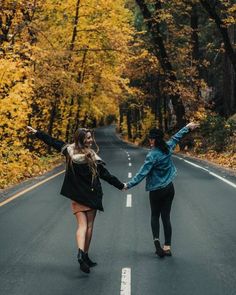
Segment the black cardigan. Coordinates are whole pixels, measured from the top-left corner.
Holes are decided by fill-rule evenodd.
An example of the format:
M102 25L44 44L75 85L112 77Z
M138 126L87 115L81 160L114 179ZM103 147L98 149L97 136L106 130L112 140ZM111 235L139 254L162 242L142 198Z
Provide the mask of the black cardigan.
M68 162L63 183L61 190L61 194L66 197L70 199L98 210L103 211L102 198L103 194L101 184L99 178L100 178L106 181L110 184L121 190L125 186L116 177L110 174L108 170L104 167L104 163L101 161L97 161L98 176L94 179L92 184L92 175L89 168L87 163L75 163L71 161L70 165ZM63 153L66 157L70 157L68 153L67 148L62 149L66 144L65 142L55 139L43 132L37 131L35 135L36 137L44 142L48 145L54 147L58 151Z

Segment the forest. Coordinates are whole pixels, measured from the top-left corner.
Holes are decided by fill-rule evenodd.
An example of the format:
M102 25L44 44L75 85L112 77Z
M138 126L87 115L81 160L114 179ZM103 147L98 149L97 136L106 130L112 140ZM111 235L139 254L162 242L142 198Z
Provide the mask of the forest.
M190 121L198 121L201 127L194 138L188 137L180 148L183 152L200 157L210 159L226 167L236 169L236 0L135 0L69 0L65 1L51 0L0 0L0 135L1 139L0 152L0 189L47 171L60 162L61 158L39 142L29 137L26 132L27 125L43 130L54 137L70 142L76 129L80 127L94 128L115 122L119 133L125 140L138 144L145 144L147 131L153 126L162 128L168 136Z

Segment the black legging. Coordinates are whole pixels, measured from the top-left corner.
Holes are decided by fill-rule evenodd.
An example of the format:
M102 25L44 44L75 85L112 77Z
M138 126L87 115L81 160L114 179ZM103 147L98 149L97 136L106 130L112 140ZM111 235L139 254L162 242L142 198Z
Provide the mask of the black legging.
M150 191L149 197L150 201L151 211L151 226L154 240L155 239L159 239L160 227L159 223L159 219L160 215L162 220L164 231L165 241L165 245L171 245L172 227L171 228L170 215L171 207L175 192L174 187L172 181L170 184L163 188L155 190L156 191Z

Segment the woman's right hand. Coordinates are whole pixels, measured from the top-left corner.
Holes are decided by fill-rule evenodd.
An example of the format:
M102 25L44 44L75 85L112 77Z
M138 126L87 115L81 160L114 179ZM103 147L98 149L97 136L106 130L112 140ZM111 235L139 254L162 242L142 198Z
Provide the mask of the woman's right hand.
M189 123L185 126L191 130L193 130L199 127L200 124L198 123L191 122Z
M27 132L30 134L34 134L38 131L30 126L27 126Z
M128 189L127 185L128 184L124 183L123 182L124 186L122 190L123 191L129 190Z

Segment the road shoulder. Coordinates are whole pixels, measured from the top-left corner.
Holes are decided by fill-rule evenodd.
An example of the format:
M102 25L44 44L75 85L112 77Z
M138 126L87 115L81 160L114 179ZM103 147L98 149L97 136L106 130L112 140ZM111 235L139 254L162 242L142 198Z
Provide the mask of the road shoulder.
M24 190L31 187L39 182L44 180L54 175L55 174L60 172L64 170L65 169L64 164L60 164L51 170L41 175L34 177L31 178L21 182L18 184L12 186L5 189L1 189L0 192L0 203L3 202L12 196L19 193Z

